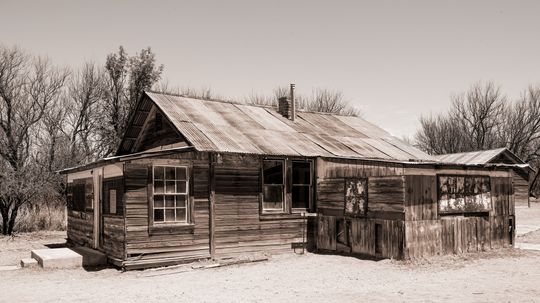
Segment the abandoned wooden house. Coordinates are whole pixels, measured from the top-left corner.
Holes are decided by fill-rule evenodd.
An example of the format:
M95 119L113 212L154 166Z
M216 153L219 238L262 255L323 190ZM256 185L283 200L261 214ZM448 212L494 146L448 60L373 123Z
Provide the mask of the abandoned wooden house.
M193 99L179 96L146 92L131 115L129 126L115 156L83 166L64 170L68 184L68 239L75 245L85 245L104 252L112 263L127 269L165 265L206 258L220 258L258 252L272 253L295 250L306 245L317 252L347 254L379 258L416 258L430 255L455 253L511 246L514 238L514 192L512 183L515 178L513 163L457 163L439 160L405 143L362 118L323 113L296 111L289 98L280 99L278 108Z

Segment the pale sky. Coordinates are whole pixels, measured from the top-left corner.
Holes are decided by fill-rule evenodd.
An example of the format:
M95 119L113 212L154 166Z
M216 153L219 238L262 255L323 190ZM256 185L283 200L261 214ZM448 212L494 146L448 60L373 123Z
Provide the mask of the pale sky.
M196 88L209 87L220 95L240 99L252 93L271 94L273 87L295 83L299 93L310 94L313 89L319 87L342 90L347 99L362 111L364 117L398 136L414 134L421 114L437 113L448 108L451 94L463 91L476 81L495 81L512 98L518 97L529 84L540 83L540 1L234 1L0 1L0 43L9 46L15 45L39 55L48 55L54 63L76 67L87 59L103 63L107 54L115 51L122 44L131 55L150 45L165 68L163 76L171 85Z

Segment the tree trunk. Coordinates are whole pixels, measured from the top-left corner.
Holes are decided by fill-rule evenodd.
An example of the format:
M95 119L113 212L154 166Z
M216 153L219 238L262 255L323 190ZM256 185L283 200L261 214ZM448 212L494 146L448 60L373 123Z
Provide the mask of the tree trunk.
M2 218L2 234L4 235L8 235L8 208L6 207L2 207L2 208L0 211Z
M19 206L15 205L11 212L11 216L9 218L7 231L7 235L12 235L14 229L16 218L18 214L18 210Z

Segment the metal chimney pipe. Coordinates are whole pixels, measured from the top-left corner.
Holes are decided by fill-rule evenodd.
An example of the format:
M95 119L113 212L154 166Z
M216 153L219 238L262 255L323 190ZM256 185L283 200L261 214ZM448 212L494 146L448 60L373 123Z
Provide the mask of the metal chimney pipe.
M294 94L295 84L290 83L290 90L291 108L291 120L294 121L296 116L296 108Z

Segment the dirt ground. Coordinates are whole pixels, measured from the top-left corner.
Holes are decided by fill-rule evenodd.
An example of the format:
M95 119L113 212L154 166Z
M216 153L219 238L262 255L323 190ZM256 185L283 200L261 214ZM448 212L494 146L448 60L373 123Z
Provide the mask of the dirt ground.
M386 302L390 301L441 302L540 302L540 251L524 251L516 249L501 249L478 254L443 256L412 262L405 262L388 260L378 261L362 260L350 257L310 254L302 255L286 254L271 257L269 261L264 262L207 269L192 270L190 265L169 269L122 272L111 267L100 271L24 269L0 272L1 281L0 302L70 302L74 300L82 302L106 302L110 301L129 302L302 302ZM14 265L23 257L28 257L30 248L41 248L43 244L60 243L66 238L64 232L43 232L31 234L24 234L14 238L0 238L0 265ZM540 204L535 203L531 209L520 206L516 208L517 224L540 225ZM519 237L517 241L530 241L540 244L540 232L532 232Z

